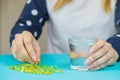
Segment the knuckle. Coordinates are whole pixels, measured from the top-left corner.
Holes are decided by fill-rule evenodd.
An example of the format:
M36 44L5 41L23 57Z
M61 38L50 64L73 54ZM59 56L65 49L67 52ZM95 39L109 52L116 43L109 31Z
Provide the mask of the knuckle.
M20 41L16 41L16 43L17 47L21 47L22 45Z
M92 62L97 59L96 58L94 55L90 57L89 60L93 61Z
M110 59L110 55L106 54L103 58L103 61L108 61Z
M111 62L115 62L115 58L113 58L112 57Z
M25 37L28 37L32 35L29 31L25 31L24 30L23 35L25 35Z
M98 63L100 65L106 63L108 60L104 57L100 59L99 58Z
M28 46L32 44L33 43L29 40L26 40L25 42L26 46Z
M99 45L97 43L94 48L97 49L99 48Z
M99 63L97 60L94 64L93 62L94 67L96 67L100 64Z
M25 54L24 57L23 61L28 61L28 58Z
M100 65L100 68L104 68L106 65L107 64L104 64Z
M105 46L102 48L102 52L107 52L109 49Z
M28 54L27 56L28 53L24 51L23 50L24 55L23 53L24 59L28 58Z
M29 54L32 56L34 56L35 55L33 50L31 50L33 49L29 50Z
M101 44L105 44L105 41L102 39L100 39L99 42Z
M98 69L101 69L102 67L102 65L100 65L99 64Z
M100 64L99 66L96 67L97 71L98 70L102 68Z
M109 43L107 43L107 46L110 48L113 46Z
M99 64L97 60L94 64L94 66L98 66Z
M20 37L20 34L16 34L15 37L15 39Z
M29 32L28 31L24 31L21 33L25 34Z
M113 58L107 62L107 65L113 65L115 61L114 60Z

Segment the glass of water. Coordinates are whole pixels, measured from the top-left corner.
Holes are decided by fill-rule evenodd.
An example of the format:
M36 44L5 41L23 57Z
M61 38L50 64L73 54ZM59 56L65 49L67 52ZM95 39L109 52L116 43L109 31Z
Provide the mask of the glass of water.
M71 60L71 69L83 71L87 71L88 69L88 67L84 64L86 59L90 54L89 55L88 51L92 45L93 46L95 44L96 40L95 38L87 37L79 37L73 36L75 37L71 37L69 40L70 53L69 53Z

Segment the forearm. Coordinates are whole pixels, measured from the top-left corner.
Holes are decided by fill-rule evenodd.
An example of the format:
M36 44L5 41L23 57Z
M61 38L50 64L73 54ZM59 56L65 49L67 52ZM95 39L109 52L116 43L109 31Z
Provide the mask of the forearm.
M26 4L18 20L12 29L10 35L10 46L12 45L12 41L14 40L16 34L22 33L23 31L27 31L31 32L35 39L38 39L42 32L42 28L45 22L49 17L47 11L46 3L45 0L32 0L32 1L28 3L28 1Z

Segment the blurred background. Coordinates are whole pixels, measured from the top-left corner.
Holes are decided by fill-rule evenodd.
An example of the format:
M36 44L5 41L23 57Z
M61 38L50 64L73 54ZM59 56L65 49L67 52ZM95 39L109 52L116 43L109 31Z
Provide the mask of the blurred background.
M11 29L15 23L19 16L25 4L26 0L0 0L0 53L11 53L11 52L9 44L9 37ZM44 53L46 52L47 45L47 24L45 24L46 27L43 28L43 32L40 39L39 38L39 42L41 47L41 52Z

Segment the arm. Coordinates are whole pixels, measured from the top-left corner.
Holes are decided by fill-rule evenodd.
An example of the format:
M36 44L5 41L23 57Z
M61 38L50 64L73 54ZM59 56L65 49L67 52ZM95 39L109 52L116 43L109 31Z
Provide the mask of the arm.
M102 40L98 40L95 44L95 45L91 47L89 51L91 54L87 59L85 62L85 64L87 64L89 69L93 70L97 70L107 67L105 66L113 65L117 62L115 61L120 61L120 0L118 0L116 7L115 16L115 21L118 32L113 36L107 39L107 41Z
M10 39L10 44L12 52L12 53L16 59L20 60L18 61L27 62L34 63L36 61L40 61L40 50L39 45L36 39L38 39L40 35L42 32L42 28L45 22L49 17L48 16L46 5L46 4L45 0L27 0L26 4L23 10L23 11L20 16L14 27L12 29Z
M118 32L113 36L108 39L107 42L109 42L112 46L117 52L119 56L118 62L119 60L120 62L120 0L118 0L116 7L115 16L115 23L118 30Z
M10 38L10 46L12 45L12 41L14 40L16 34L21 33L24 31L28 31L31 32L35 39L38 39L40 35L42 32L42 28L45 22L49 17L48 16L46 5L45 0L28 0L26 3L26 4L18 20L13 28L12 27Z

